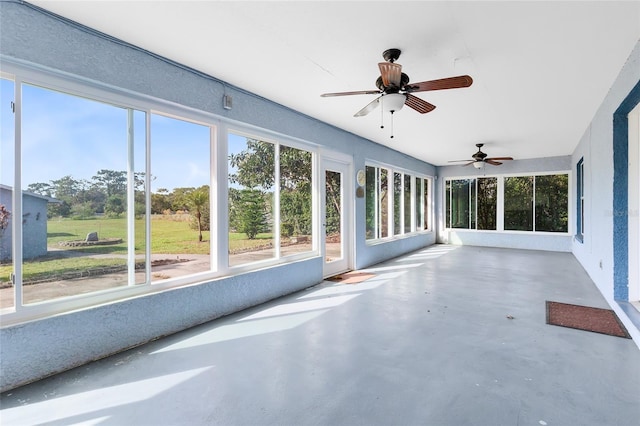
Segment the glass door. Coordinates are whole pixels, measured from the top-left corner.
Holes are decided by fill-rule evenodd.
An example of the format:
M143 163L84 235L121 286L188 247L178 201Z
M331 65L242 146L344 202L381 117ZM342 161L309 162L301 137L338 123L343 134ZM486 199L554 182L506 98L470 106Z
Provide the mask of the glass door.
M348 271L350 262L350 234L346 226L349 208L349 202L347 198L348 190L348 182L347 177L349 168L347 164L325 160L321 171L324 182L324 195L322 199L322 218L321 245L324 262L323 276L327 277Z

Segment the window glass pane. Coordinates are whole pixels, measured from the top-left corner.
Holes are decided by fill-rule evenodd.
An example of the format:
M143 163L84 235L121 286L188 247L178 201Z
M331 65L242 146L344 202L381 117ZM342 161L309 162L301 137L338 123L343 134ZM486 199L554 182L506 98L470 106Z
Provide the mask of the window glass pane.
M430 180L425 178L423 181L423 213L424 211L423 220L423 229L428 230L429 228L430 203L429 192L429 188Z
M389 173L387 169L380 169L380 176L379 199L380 223L380 237L385 238L389 236L389 203L390 199L388 193L389 193L388 184L388 173Z
M451 228L451 204L452 206L451 193L452 183L450 180L446 180L445 185L445 195L446 199L445 202L445 227Z
M477 190L476 185L476 179L472 179L469 181L470 199L470 229L476 229L476 207L477 199L476 194Z
M533 231L533 176L525 176L523 177L506 177L504 180L504 230L510 230Z
M378 180L377 175L378 168L369 166L366 166L365 202L365 214L366 230L365 237L367 240L379 238L378 231L377 220L379 214L377 210L378 206L377 195Z
M151 119L151 166L152 216L151 220L152 282L210 270L210 248L211 240L209 228L210 210L209 206L210 162L210 127L178 119L152 114Z
M477 207L477 229L482 230L496 230L497 200L497 178L493 177L491 178L478 178L477 185L478 190Z
M325 245L326 253L325 262L331 262L343 259L344 255L341 234L343 194L342 173L329 170L325 170L325 219L326 223L325 230Z
M7 79L0 79L0 189L0 309L14 307L14 289L11 284L10 277L13 272L12 239L12 214L13 210L12 201L12 189L14 185L14 140L15 132L14 115L11 108L11 104L14 100L14 82Z
M394 183L394 197L393 201L394 209L394 235L398 235L401 234L402 228L401 208L402 196L402 177L400 173L394 173L393 175Z
M406 174L404 176L404 211L404 232L407 233L412 232L412 222L411 220L412 216L411 193L411 187L412 179L410 175Z
M272 258L275 257L273 228L274 224L274 194L275 172L275 146L271 143L229 133L228 143L229 163L228 167L229 177L229 266L234 266Z
M280 146L279 156L280 172L280 202L281 256L311 251L312 246L312 154L307 151L285 146Z
M559 174L557 175L535 176L535 199L536 203L535 212L535 231L558 232L567 232L568 228L568 174Z
M451 228L464 228L468 229L470 225L470 186L469 180L463 179L465 180L455 180L451 181Z
M23 303L31 303L122 286L129 285L128 244L134 244L134 240L129 240L127 219L129 115L126 109L25 84L22 88L22 161L23 205Z
M423 197L422 182L422 178L416 177L415 180L415 216L416 230L423 230Z

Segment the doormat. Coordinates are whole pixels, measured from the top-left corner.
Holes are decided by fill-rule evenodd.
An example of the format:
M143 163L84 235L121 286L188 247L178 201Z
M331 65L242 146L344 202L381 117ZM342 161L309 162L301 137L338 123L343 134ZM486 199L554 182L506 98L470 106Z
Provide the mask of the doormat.
M337 275L327 278L328 280L344 284L356 284L362 282L375 276L375 274L364 272L351 271L349 272Z
M546 320L547 324L594 332L613 336L631 339L630 335L613 310L582 306L549 301L546 301Z

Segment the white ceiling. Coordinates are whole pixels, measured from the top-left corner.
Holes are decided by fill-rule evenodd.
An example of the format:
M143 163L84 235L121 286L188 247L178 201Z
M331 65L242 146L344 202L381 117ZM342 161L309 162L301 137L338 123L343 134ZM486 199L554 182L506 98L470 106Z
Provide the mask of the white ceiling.
M67 1L31 0L36 5L113 36L216 77L318 119L436 165L446 165L448 160L468 159L476 150L475 143L483 142L488 156L510 156L521 159L571 154L640 36L640 2L588 1L487 2L483 1L277 1ZM378 109L365 117L356 118L352 115L374 99L375 95L321 98L320 93L359 90L374 90L384 49L401 48L400 64L413 82L470 74L475 82L469 88L417 93L420 98L438 106L433 112L422 115L406 107L394 115L394 139L390 139L388 116L385 129L380 129L381 114Z

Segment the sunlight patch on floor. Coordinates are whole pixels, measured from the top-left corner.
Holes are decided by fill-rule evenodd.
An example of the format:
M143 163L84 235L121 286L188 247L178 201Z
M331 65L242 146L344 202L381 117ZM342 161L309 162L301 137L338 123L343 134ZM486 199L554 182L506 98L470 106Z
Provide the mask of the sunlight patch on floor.
M189 348L249 337L291 329L296 327L329 311L328 309L307 312L257 320L224 325L215 328L186 339L153 352L158 353Z
M331 308L342 304L358 296L358 294L353 295L347 295L334 297L330 297L307 301L284 304L269 308L255 314L253 314L239 320L240 321L259 319L269 317L285 315L302 312L314 311L322 309Z
M48 395L46 400L38 402L23 401L25 405L12 408L3 408L2 413L2 424L23 424L25 417L23 411L29 413L29 424L49 424L55 422L60 422L64 424L97 424L104 420L105 410L114 409L113 413L117 413L117 407L124 405L129 405L152 398L194 377L211 368L205 367L131 382L113 386L101 386L96 389L58 397L54 394ZM91 415L95 412L95 416Z

